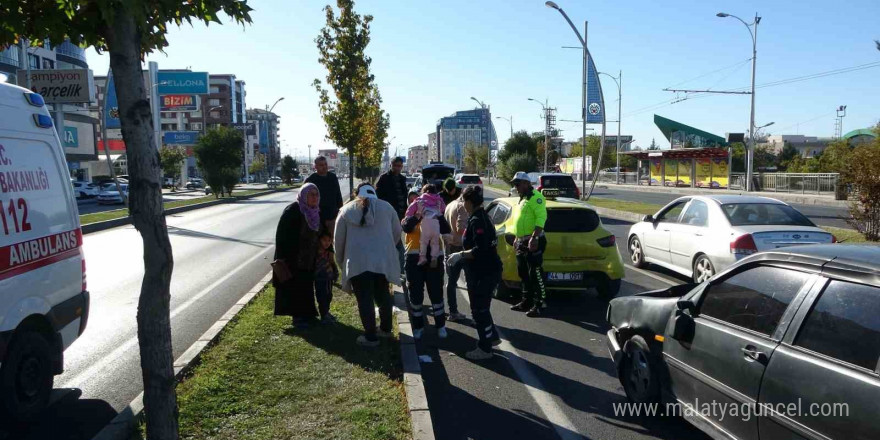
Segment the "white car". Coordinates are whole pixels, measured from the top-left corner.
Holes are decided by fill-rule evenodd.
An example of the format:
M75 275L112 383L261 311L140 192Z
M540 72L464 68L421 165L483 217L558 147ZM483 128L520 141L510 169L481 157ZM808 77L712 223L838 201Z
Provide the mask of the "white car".
M99 192L98 187L94 184L87 182L78 181L74 181L72 184L74 194L77 199L85 199L95 197Z
M97 202L100 204L120 204L124 203L129 194L128 189L128 184L120 184L119 186L122 191L123 195L122 197L117 190L115 184L112 183L106 184L102 187L103 191L97 195Z
M54 376L63 372L63 353L85 330L89 313L89 295L86 284L86 265L82 249L83 240L74 190L69 179L64 151L50 115L41 96L24 88L0 82L0 175L5 176L0 195L0 276L0 414L0 420L16 419L27 421L39 420L53 390Z
M754 253L788 246L836 242L836 237L818 227L796 209L778 200L762 197L731 195L691 196L678 198L653 215L649 215L629 229L627 240L631 262L635 267L643 267L649 262L693 278L695 282L702 282L741 259Z
M468 174L460 173L456 175L455 174L454 179L462 188L466 188L472 186L479 186L482 190L483 186L481 178L478 174Z

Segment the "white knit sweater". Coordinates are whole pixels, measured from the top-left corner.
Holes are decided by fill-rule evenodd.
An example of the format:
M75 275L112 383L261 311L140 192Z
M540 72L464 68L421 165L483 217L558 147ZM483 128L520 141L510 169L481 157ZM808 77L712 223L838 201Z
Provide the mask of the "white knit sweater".
M364 226L359 225L364 212L357 200L348 203L342 207L336 221L334 236L334 246L336 253L336 261L339 266L342 289L351 292L351 278L365 272L371 272L383 274L389 282L400 285L400 276L401 270L398 253L396 246L401 236L401 226L394 208L385 201L378 199L369 199L369 205Z

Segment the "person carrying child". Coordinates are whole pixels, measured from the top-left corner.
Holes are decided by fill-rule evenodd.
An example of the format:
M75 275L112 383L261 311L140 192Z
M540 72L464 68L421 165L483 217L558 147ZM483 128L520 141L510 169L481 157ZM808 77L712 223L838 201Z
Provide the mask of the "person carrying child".
M428 184L423 187L422 192L407 209L405 217L416 217L421 219L421 232L418 265L423 265L429 262L427 252L429 246L431 251L430 267L435 268L438 264L437 259L443 255L443 251L440 245L440 241L441 237L438 217L443 217L445 210L445 204L442 198L438 193L437 187L432 184Z
M333 282L337 280L339 275L339 270L335 260L335 255L331 246L333 241L330 230L323 228L319 234L319 245L315 265L315 293L318 304L318 310L321 317L321 322L325 324L332 324L338 321L330 312L330 306L333 296L332 292Z

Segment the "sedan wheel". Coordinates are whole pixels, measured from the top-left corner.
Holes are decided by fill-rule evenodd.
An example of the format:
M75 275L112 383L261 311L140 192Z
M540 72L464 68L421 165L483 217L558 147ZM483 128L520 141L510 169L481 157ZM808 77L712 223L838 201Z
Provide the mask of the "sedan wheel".
M620 380L629 401L639 403L655 402L659 400L659 381L653 353L642 336L634 336L626 343L626 351L620 376Z
M645 266L643 250L639 239L637 236L633 236L630 240L629 245L629 249L632 265L638 268L641 268Z
M697 283L701 283L707 280L712 277L715 273L714 267L709 259L704 254L695 261L693 273L693 280Z

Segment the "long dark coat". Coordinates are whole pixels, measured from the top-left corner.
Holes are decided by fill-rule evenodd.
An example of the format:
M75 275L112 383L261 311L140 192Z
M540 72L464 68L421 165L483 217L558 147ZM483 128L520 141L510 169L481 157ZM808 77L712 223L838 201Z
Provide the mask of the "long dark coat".
M276 292L275 299L275 315L306 319L318 317L318 312L315 305L314 283L315 263L318 247L318 232L311 230L299 208L298 202L294 202L285 209L279 221L276 233L276 239L275 260L285 260L293 275L292 279L282 283L272 277Z

